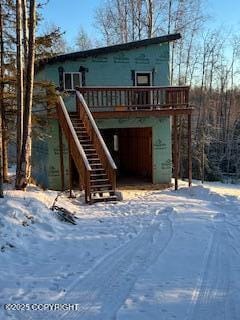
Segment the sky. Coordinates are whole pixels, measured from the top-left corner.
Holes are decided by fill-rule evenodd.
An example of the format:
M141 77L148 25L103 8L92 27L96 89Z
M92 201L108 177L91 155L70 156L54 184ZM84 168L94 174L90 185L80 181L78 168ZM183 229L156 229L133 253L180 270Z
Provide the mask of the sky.
M96 34L96 30L94 27L94 16L95 8L101 4L102 0L49 0L49 3L45 7L42 12L44 19L46 25L54 24L61 27L61 30L66 32L65 37L70 46L74 44L74 40L81 26L85 29L92 38L97 38ZM210 24L218 26L227 26L225 25L235 26L240 28L240 0L205 0L206 2L205 7L206 13L212 16ZM44 25L40 28L44 30Z

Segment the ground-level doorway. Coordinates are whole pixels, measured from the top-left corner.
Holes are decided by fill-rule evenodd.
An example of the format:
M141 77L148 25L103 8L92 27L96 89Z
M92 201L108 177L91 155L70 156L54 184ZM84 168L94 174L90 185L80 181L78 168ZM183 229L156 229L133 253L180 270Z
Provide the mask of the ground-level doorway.
M152 182L152 128L120 128L116 129L102 129L101 132L107 146L118 168L118 173L117 178L118 182L128 183L143 182Z

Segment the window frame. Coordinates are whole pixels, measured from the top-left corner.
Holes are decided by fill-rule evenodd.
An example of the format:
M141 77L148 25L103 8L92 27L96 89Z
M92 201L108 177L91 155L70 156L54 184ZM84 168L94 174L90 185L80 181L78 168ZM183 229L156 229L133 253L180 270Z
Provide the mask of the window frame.
M153 78L152 71L137 71L139 70L135 71L135 86L139 86L137 84L137 78L138 74L145 74L151 76L149 77L150 83L148 86L153 86ZM140 85L139 87L141 87Z
M82 72L64 72L63 75L63 83L64 91L75 91L74 84L73 76L76 74L80 75L79 76L80 83L80 87L82 87ZM66 87L65 78L66 74L70 74L71 76L71 89L66 89Z

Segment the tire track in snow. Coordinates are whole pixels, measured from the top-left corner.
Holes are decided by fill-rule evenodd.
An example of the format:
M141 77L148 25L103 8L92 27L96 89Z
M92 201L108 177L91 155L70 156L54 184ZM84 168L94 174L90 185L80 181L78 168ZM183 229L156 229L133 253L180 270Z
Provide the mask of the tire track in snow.
M78 312L66 312L59 317L61 319L101 320L116 319L117 312L124 302L137 279L146 269L152 265L167 246L173 234L172 225L168 215L161 215L158 219L154 219L149 226L144 228L136 237L118 249L112 254L107 257L88 274L71 288L71 291L67 292L64 298L64 303L79 303Z
M98 320L116 319L116 314L118 310L127 298L129 292L142 272L152 265L167 246L172 237L173 233L172 223L169 217L173 209L168 208L163 210L156 210L154 218L151 221L142 221L142 229L135 237L116 248L106 255L98 260L96 264L69 285L64 294L58 295L57 299L52 300L52 303L67 303L71 304L75 303L79 304L78 312L71 311L63 313L55 312L17 312L16 319L13 314L13 319L23 320L50 319L85 319ZM144 222L148 224L144 228Z
M234 262L240 259L235 256L238 252L236 245L237 236L233 236L233 228L238 229L232 226L230 229L227 219L229 216L221 213L216 216L217 220L215 224L215 230L209 247L206 254L207 258L204 264L204 270L202 275L193 295L192 302L193 305L190 313L187 319L198 320L221 320L228 319L235 320L239 319L236 310L236 304L233 296L231 293L233 283L232 268Z

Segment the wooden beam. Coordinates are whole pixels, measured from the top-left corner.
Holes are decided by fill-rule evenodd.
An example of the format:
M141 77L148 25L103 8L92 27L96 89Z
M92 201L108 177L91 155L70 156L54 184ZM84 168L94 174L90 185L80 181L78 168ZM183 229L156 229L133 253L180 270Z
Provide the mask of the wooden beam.
M70 142L68 148L69 146L69 198L73 198L72 189L73 185L72 180L72 158L71 153Z
M188 176L189 188L192 184L192 136L191 119L191 115L188 115Z
M63 149L63 145L62 132L60 124L58 124L59 134L59 148L60 162L60 166L61 182L61 189L63 192L65 188L64 171L64 166Z
M175 190L178 190L178 142L177 125L177 115L173 116L173 160L174 172L175 186Z
M137 110L127 111L129 110L123 111L92 111L92 114L95 119L123 118L148 117L154 116L157 117L166 116L183 115L187 115L191 114L193 110L192 108L173 109L169 109L165 108L167 109L151 110Z

